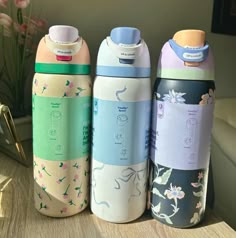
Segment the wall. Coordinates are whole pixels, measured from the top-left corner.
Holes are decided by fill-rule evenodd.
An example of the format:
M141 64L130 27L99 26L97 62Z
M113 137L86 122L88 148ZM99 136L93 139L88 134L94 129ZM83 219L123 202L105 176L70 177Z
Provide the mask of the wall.
M36 13L48 20L49 25L60 24L69 24L75 26L80 30L80 34L88 43L91 53L93 72L94 73L98 48L101 42L109 33L112 28L118 26L133 26L138 28L142 31L142 35L150 49L152 64L152 78L155 79L156 66L162 45L167 40L178 30L190 28L201 29L207 33L207 39L211 46L215 57L216 73L217 93L217 97L236 96L236 62L235 58L236 52L236 36L223 35L211 33L211 21L213 5L213 1L209 0L201 1L197 1L181 0L177 1L169 0L149 0L145 1L137 0L118 0L120 1L106 0L95 1L89 0L84 1L72 0L65 1L61 0L52 1L45 0L34 1L34 9Z

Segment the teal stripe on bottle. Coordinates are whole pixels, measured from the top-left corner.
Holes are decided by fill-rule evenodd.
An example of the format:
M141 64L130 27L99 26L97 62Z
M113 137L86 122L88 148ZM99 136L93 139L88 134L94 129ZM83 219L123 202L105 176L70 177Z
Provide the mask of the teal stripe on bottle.
M59 74L65 74L82 75L86 75L90 74L91 70L91 66L89 65L83 64L85 65L77 64L60 64L42 63L36 63L35 66L35 72L40 73Z
M91 116L90 112L91 106L91 97L65 98L45 97L33 95L33 133L34 137L33 144L34 155L43 159L55 161L64 160L69 160L81 158L88 155L90 144L90 132Z

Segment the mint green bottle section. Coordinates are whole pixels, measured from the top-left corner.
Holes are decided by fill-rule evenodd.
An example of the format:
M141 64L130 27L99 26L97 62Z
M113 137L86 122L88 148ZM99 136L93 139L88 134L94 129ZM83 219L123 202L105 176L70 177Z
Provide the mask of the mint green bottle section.
M34 155L43 159L56 161L77 159L88 155L90 147L90 136L91 114L91 97L89 96L77 98L67 98L45 97L33 95L33 145Z

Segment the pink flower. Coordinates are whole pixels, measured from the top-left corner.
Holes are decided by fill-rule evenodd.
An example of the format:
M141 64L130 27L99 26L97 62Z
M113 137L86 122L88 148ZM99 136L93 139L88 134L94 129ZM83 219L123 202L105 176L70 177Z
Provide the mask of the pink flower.
M25 24L20 25L20 32L22 33L26 33L27 29L27 24L23 23Z
M11 17L4 13L0 13L0 29L2 29L4 37L5 36L10 37L12 34L12 27L13 21Z
M65 199L69 198L68 197L68 194L64 194L63 197Z
M41 164L41 168L44 169L45 167L45 165L43 164Z
M38 30L37 32L37 26L30 21L28 25L24 23L24 24L21 25L21 32L25 34L28 33L29 35L27 36L32 35L33 35L37 34ZM26 18L26 22L27 22L30 20Z
M34 22L35 21L38 28L45 30L47 27L47 22L45 20L41 19L37 19L35 20L34 18Z
M170 189L169 190L165 190L164 195L167 195L168 199L182 199L185 195L185 194L182 190L181 192L182 188L180 187L172 186L172 182L170 185Z
M191 183L191 184L193 187L197 188L201 185L198 183Z
M197 209L202 207L202 206L201 202L198 202L196 206Z
M31 19L30 19L25 16L24 15L25 22L29 22L27 21L30 20L30 24L34 25L37 29L37 30L41 31L39 30L45 30L47 27L47 22L45 20L36 18L35 17L31 17Z
M63 207L65 208L62 208L62 212L65 212L66 214L67 210L67 207Z
M59 180L56 181L58 185L59 184L62 182Z
M74 178L76 181L79 177L77 173L74 177Z
M198 173L198 179L202 179L204 177L202 172Z
M73 82L70 82L69 87L70 88L72 88L74 86Z
M1 25L5 28L10 28L13 22L13 21L11 17L4 13L0 13L0 25Z
M22 9L27 7L29 5L30 1L31 0L14 0L14 2L17 8L22 8Z
M39 176L41 179L43 177L42 173L40 173Z
M205 94L201 96L201 100L202 99L199 103L200 105L213 104L215 99L214 91L213 89L209 89L208 93Z
M67 164L63 164L62 169L66 169L67 168Z
M0 0L0 6L1 6L5 8L7 7L8 0Z

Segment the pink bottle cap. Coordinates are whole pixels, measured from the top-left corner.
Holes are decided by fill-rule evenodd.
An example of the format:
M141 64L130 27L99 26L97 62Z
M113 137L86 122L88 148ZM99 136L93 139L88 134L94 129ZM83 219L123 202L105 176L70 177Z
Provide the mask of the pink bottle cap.
M79 36L79 32L77 28L71 26L63 25L56 25L49 28L49 36L52 41L59 43L64 43L64 44L68 43L72 43L78 40Z

